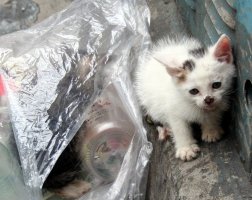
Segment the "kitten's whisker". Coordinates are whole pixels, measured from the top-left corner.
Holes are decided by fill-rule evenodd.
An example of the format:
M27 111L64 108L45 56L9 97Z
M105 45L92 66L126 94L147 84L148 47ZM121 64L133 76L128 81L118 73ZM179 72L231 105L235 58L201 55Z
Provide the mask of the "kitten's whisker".
M154 60L155 60L166 67L168 67L168 65L156 58L157 57L152 56Z
M235 94L237 91L237 89L234 90L233 88L232 90L228 90L223 93L223 95L228 96Z

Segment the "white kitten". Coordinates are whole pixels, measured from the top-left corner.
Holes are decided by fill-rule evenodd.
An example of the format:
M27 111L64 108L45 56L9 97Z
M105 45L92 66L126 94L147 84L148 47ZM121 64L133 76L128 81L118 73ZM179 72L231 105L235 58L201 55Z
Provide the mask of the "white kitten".
M146 109L147 114L151 116L154 120L170 127L174 137L176 149L176 157L185 160L190 160L195 157L200 150L195 140L192 135L190 123L195 122L201 124L202 130L202 140L209 142L214 142L220 139L223 132L220 126L221 113L228 109L228 95L230 92L232 80L235 74L235 68L233 64L232 50L230 40L226 35L222 35L219 39L216 44L205 49L202 46L198 41L192 38L168 39L162 40L155 46L147 57L144 65L138 67L136 71L136 92L141 105Z

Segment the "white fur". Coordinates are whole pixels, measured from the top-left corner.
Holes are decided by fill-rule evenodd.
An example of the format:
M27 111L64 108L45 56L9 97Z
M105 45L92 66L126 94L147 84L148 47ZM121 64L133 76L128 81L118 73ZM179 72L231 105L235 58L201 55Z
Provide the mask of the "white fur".
M176 156L184 160L189 160L196 156L199 149L191 133L190 122L196 122L202 124L202 140L212 142L218 140L223 132L220 126L220 122L221 112L228 109L228 104L227 93L230 88L232 79L235 73L235 69L232 63L232 58L229 63L225 62L219 62L214 55L217 43L213 46L209 47L207 51L203 57L197 58L189 53L189 50L195 49L201 46L197 40L185 37L173 40L168 38L159 42L152 50L147 57L144 65L138 67L136 71L136 91L140 104L144 107L146 111L153 119L171 127L174 137L176 149ZM179 82L177 78L169 74L165 66L156 60L157 59L171 68L181 68L186 60L192 60L195 64L195 68L186 74L186 80ZM212 106L206 106L203 99L207 96L212 96L216 99ZM221 88L213 90L211 86L212 82L222 82ZM190 95L189 90L196 87L201 93L197 95Z

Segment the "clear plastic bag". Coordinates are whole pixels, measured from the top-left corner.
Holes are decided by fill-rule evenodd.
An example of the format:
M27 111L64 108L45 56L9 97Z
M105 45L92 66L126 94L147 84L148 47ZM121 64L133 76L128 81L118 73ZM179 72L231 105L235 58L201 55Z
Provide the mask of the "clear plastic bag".
M30 200L41 199L41 189L43 184L58 158L63 151L83 124L90 116L90 110L98 98L109 97L111 102L116 102L117 108L121 107L124 114L118 114L118 119L126 116L125 121L131 122L129 127L133 127L130 142L119 156L118 174L110 175L112 183L108 184L100 184L104 181L95 181L95 187L81 199L100 199L100 197L111 200L140 198L145 194L140 189L144 171L152 148L146 137L145 131L142 124L141 115L134 96L130 74L139 63L143 62L143 58L149 47L150 39L148 31L149 19L149 12L146 2L142 0L76 0L68 8L53 16L41 23L29 29L0 37L0 69L6 80L6 88L8 96L12 126L22 166L24 181L30 192ZM95 167L86 165L95 178L92 180L99 180L95 171L100 162Z
M29 199L29 193L24 183L23 178L21 172L21 167L18 161L18 155L15 143L13 134L11 130L11 125L10 121L7 101L6 94L4 88L4 83L3 78L0 74L0 158L1 162L0 169L0 200L24 200Z

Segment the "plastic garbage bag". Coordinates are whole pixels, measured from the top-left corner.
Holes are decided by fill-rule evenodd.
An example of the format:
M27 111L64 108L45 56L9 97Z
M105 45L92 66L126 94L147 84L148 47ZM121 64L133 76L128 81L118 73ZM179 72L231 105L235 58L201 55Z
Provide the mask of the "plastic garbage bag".
M14 136L11 130L11 126L8 108L7 100L5 91L4 86L3 78L0 74L0 162L1 160L0 169L0 199L3 200L26 200L30 197L22 177L21 171L21 167L18 161L18 155L15 143Z
M41 199L41 190L42 186L60 155L70 142L78 131L84 127L84 141L92 140L95 130L88 134L89 127L96 128L90 121L91 119L100 125L109 121L111 126L110 130L116 130L115 124L125 124L118 129L123 130L120 137L110 140L108 134L98 129L105 139L94 147L86 145L83 151L84 165L91 177L92 190L81 199L123 199L136 199L144 196L144 191L139 190L143 186L142 179L152 147L148 141L141 120L141 115L134 96L130 74L139 63L143 62L143 58L149 47L150 39L148 31L149 19L149 12L146 2L142 0L76 0L67 9L58 13L41 23L29 29L0 37L0 73L4 75L9 104L12 126L21 163L24 181L30 192L29 200ZM103 115L91 109L97 104L106 108ZM106 154L101 148L110 147ZM107 164L111 159L115 161L111 165ZM91 156L86 154L88 148L88 152L94 152ZM103 156L97 156L98 149ZM94 158L98 160L89 162L89 160ZM121 133L114 131L117 135ZM100 145L105 143L105 147Z

